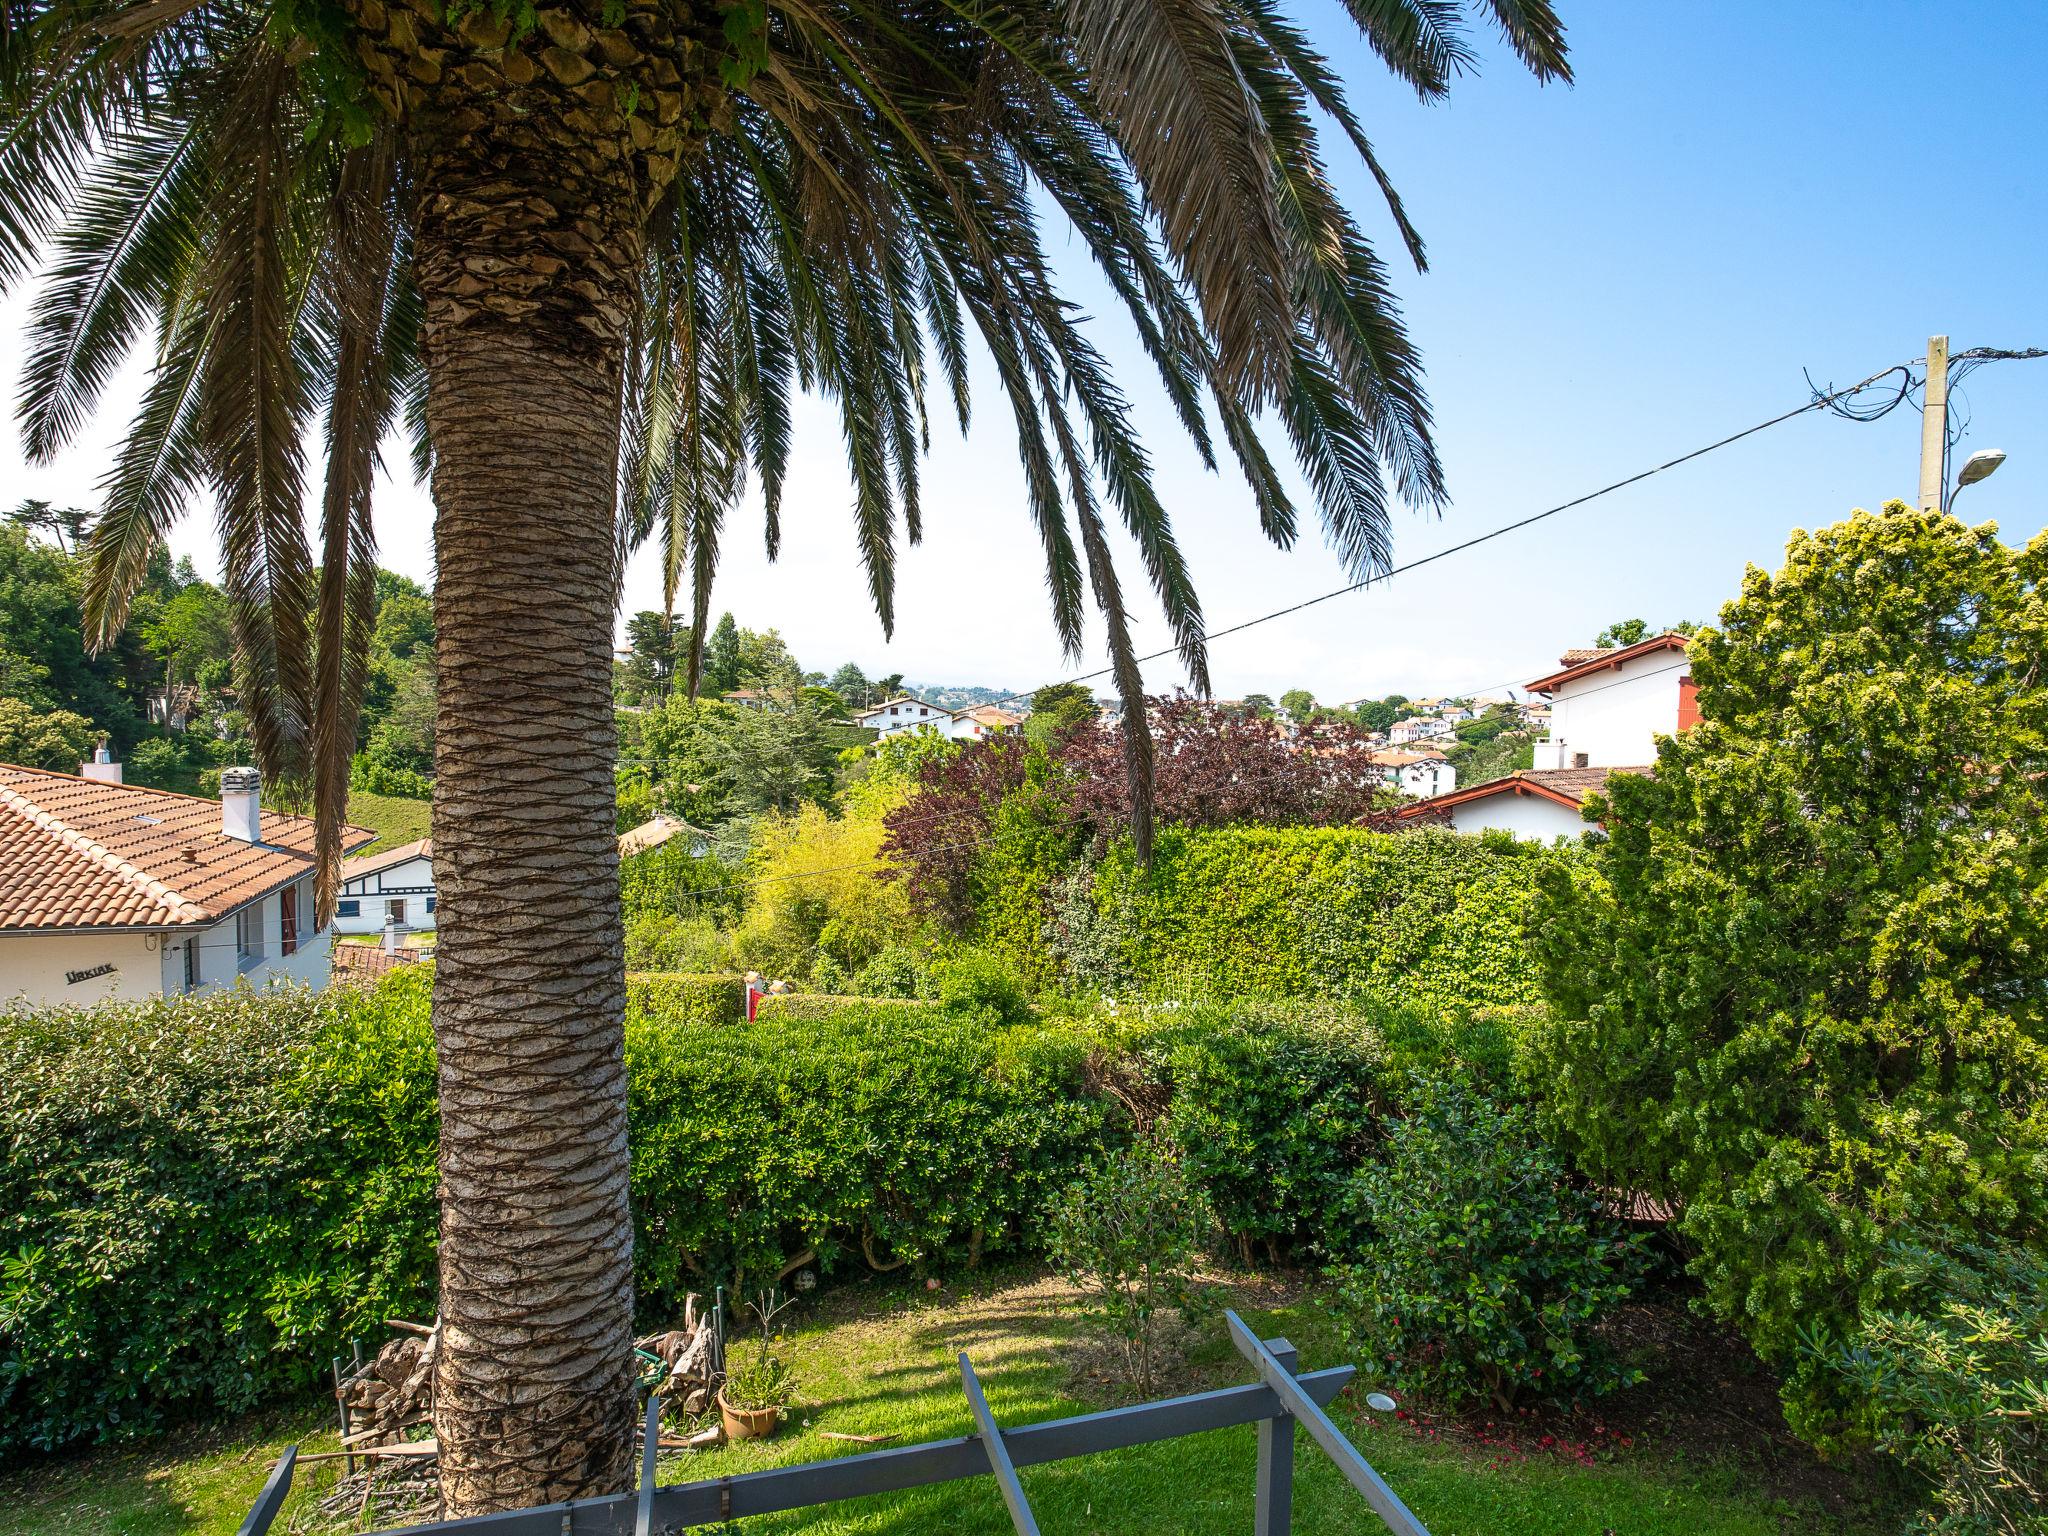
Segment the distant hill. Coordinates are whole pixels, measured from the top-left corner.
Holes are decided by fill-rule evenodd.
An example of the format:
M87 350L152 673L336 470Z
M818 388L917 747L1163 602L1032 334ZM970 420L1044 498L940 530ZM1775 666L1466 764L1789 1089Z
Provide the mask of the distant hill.
M984 704L999 704L1015 709L1028 701L1028 694L1020 700L1013 691L973 685L936 685L920 683L905 683L905 691L928 702L956 711Z

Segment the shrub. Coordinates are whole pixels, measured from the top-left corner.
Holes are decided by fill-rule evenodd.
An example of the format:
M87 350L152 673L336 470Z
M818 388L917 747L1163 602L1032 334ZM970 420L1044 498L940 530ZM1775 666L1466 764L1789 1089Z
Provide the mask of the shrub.
M383 796L422 800L432 800L433 780L407 767L395 765L369 753L359 753L351 760L350 789Z
M1799 1329L1818 1324L1840 1337L1881 1294L1885 1244L1909 1224L2038 1243L2048 1228L2048 762L2048 536L2009 550L1994 529L1898 506L1792 537L1781 572L1749 571L1742 594L1690 648L1701 723L1659 747L1655 776L1617 775L1607 781L1607 844L1598 858L1548 867L1535 929L1553 1020L1542 1032L1554 1112L1578 1164L1606 1183L1660 1194L1677 1204L1708 1304L1772 1360L1799 1366ZM1807 1363L1788 1374L1788 1411L1803 1434L1826 1435L1839 1381Z
M861 996L908 998L922 995L926 982L924 952L910 945L887 945L853 975L851 991Z
M1178 1149L1185 1175L1201 1188L1244 1258L1250 1260L1255 1242L1273 1256L1319 1241L1345 1178L1374 1139L1376 1086L1384 1053L1378 1035L1357 1016L1304 1017L1302 1008L1267 1004L1197 1009L1155 1024L1131 1047L1160 1085L1166 1106L1159 1128Z
M1031 1017L1031 1006L1023 979L1012 964L1002 956L985 951L965 950L931 966L930 985L938 1000L950 1010L978 1012L1006 1023L1023 1022Z
M2048 1263L2041 1254L2012 1246L1961 1246L1940 1251L1895 1244L1886 1265L1895 1301L1867 1313L1849 1342L1830 1348L1810 1343L1809 1350L1846 1383L1858 1404L1858 1427L1933 1485L1934 1507L1924 1522L1929 1530L2018 1536L2043 1531L2042 1510L2048 1507Z
M1104 858L1094 889L1097 912L1114 926L1124 963L1149 994L1180 997L1315 996L1387 999L1418 1009L1450 1012L1528 1004L1537 1000L1538 979L1522 933L1539 867L1575 856L1515 843L1490 843L1433 829L1397 834L1335 829L1227 828L1160 832L1151 869L1139 867L1127 843L1114 846Z
M833 1020L852 1010L859 1010L878 1020L894 1015L906 1025L926 1017L938 1005L928 1000L819 993L784 993L763 995L756 1003L756 1022L776 1022L785 1023Z
M1131 1384L1141 1393L1150 1393L1162 1311L1185 1310L1200 1300L1191 1272L1212 1219L1206 1201L1172 1156L1144 1142L1110 1155L1065 1189L1052 1209L1051 1236L1052 1258L1088 1294L1094 1314L1116 1336Z
M731 974L697 975L683 973L629 972L626 977L629 1014L637 1015L647 1023L661 1025L700 1024L724 1025L742 1022L745 1017L744 978Z
M236 1412L277 1391L310 1383L320 1361L351 1334L381 1333L381 1317L420 1311L433 1269L434 1079L421 1028L350 1010L350 994L241 989L109 1007L0 1013L0 1138L10 1148L0 1176L0 1453L146 1435L171 1417L204 1409Z
M627 971L659 971L707 974L733 970L730 937L708 912L679 915L651 910L629 913L624 922Z
M1617 1363L1590 1333L1604 1312L1638 1288L1645 1266L1641 1237L1625 1237L1602 1215L1597 1197L1571 1185L1561 1159L1539 1139L1528 1112L1499 1106L1457 1078L1416 1076L1407 1085L1405 1112L1392 1126L1384 1158L1364 1164L1350 1183L1348 1214L1357 1228L1347 1251L1330 1271L1347 1324L1377 1352L1394 1356L1406 1372L1456 1403L1483 1391L1503 1411L1528 1395L1574 1398L1597 1395L1640 1378Z
M946 1250L1038 1246L1037 1223L1048 1199L1112 1132L1109 1105L1089 1094L1083 1053L1045 1027L1000 1031L907 1003L847 1006L797 1023L785 1016L722 1028L627 1028L638 1290L643 1298L674 1298L715 1278L764 1284L809 1250L827 1271L864 1258L880 1267L935 1261Z

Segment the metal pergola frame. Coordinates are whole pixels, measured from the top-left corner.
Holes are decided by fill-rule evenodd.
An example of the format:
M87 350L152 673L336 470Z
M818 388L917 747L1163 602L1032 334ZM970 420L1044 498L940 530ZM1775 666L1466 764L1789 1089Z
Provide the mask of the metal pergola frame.
M1297 1374L1295 1349L1284 1337L1264 1341L1232 1311L1225 1311L1231 1341L1259 1375L1254 1383L1006 1429L996 1424L969 1358L958 1356L963 1391L978 1429L976 1434L660 1488L654 1479L661 1397L651 1393L647 1403L639 1491L398 1529L384 1536L645 1536L982 1476L995 1478L1018 1536L1039 1536L1018 1469L1245 1424L1258 1426L1255 1519L1256 1536L1287 1536L1291 1529L1295 1429L1304 1428L1394 1536L1429 1536L1425 1528L1330 1419L1325 1408L1356 1375L1350 1365ZM266 1536L291 1487L297 1448L285 1450L237 1535Z

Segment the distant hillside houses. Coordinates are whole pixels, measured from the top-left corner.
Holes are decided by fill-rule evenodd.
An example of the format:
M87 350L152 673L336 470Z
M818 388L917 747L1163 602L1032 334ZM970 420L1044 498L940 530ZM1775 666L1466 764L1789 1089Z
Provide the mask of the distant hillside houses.
M855 724L877 731L877 740L929 728L950 740L976 740L1018 727L1024 716L992 704L980 704L956 711L905 693L853 714Z

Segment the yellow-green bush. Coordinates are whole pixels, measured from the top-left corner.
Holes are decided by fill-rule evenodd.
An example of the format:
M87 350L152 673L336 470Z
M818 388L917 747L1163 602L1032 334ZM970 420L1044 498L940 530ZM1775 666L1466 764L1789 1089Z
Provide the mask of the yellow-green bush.
M756 1021L761 1022L794 1022L832 1019L851 1009L928 1011L935 1007L934 1003L922 1000L862 997L821 993L787 993L765 995L756 1003Z

